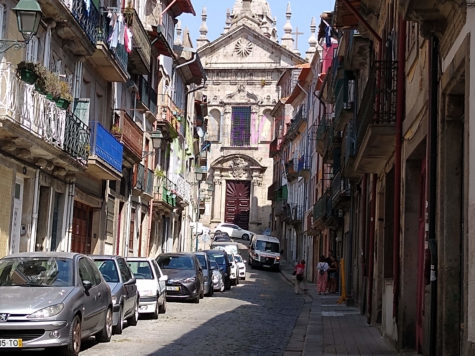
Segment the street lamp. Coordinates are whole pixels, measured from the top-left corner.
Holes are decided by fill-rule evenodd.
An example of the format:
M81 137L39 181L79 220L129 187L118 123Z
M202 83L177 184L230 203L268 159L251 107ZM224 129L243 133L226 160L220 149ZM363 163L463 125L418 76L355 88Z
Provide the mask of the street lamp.
M143 151L142 154L142 158L144 158L147 156L155 153L155 149L157 149L161 148L162 140L164 138L163 133L159 130L158 130L151 132L150 135L152 142L152 146L154 150L150 151Z
M33 36L37 33L42 14L41 8L36 0L20 0L15 8L11 9L16 13L17 19L18 31L22 34L24 41L11 40L5 39L0 40L0 53L4 53L11 48L19 49L26 46Z

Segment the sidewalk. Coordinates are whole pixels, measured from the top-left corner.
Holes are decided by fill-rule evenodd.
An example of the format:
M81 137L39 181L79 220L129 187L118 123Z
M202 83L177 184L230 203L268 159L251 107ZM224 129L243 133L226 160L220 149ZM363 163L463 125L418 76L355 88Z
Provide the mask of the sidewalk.
M305 302L302 312L297 321L290 340L283 356L309 355L307 356L328 355L398 355L397 351L381 336L377 328L368 325L364 316L360 314L359 309L355 307L349 307L344 304L337 304L338 295L317 295L316 286L312 283L307 283L308 293L303 295ZM293 285L295 278L292 274L293 266L284 262L281 266L281 274Z

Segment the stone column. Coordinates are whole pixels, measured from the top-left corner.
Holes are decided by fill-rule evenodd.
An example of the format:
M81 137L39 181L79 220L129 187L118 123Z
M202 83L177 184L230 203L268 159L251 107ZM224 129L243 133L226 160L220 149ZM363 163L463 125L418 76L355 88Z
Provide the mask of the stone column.
M212 209L211 222L221 222L220 220L221 208L220 206L221 202L221 194L222 186L221 177L220 173L216 173L214 176L214 191L212 197L213 201L212 202Z
M221 222L224 222L225 221L225 217L226 189L226 180L224 176L222 174L221 176L221 182L220 180L221 190L220 209L220 218Z
M259 219L258 212L259 207L258 203L259 201L259 197L258 193L260 188L262 185L262 175L257 172L251 172L251 178L250 205L250 224L259 224L261 223Z

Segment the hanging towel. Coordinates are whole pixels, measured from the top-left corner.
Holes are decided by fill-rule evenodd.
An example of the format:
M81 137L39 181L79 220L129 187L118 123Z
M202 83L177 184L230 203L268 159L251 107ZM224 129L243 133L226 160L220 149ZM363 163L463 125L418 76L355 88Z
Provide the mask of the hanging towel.
M331 47L332 45L332 40L331 35L332 31L332 27L328 25L326 28L325 33L325 39L327 48Z
M118 33L119 39L119 44L124 45L125 33L125 28L124 17L120 13L118 17L119 34Z
M119 37L119 27L118 22L116 22L114 28L113 26L112 32L109 43L110 48L116 48L118 43Z
M125 24L125 46L127 53L130 53L132 50L132 33L129 28Z

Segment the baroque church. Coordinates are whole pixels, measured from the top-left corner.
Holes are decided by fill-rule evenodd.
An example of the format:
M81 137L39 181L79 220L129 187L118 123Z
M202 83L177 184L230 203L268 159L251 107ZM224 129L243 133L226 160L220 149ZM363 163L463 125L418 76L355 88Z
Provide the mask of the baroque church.
M228 222L257 233L261 233L271 226L271 202L267 196L268 189L273 181L273 162L269 155L269 145L273 138L273 119L271 113L274 107L280 99L277 83L285 69L305 62L296 49L292 35L291 14L290 3L287 7L284 35L279 43L277 36L276 21L266 0L236 0L232 10L227 11L224 30L221 36L210 42L207 37L206 9L203 9L200 36L197 41L199 55L207 74L208 80L203 90L208 99L208 119L207 140L211 143L208 158L208 172L206 184L202 184L201 197L205 199L205 211L200 221L213 228L220 222Z

